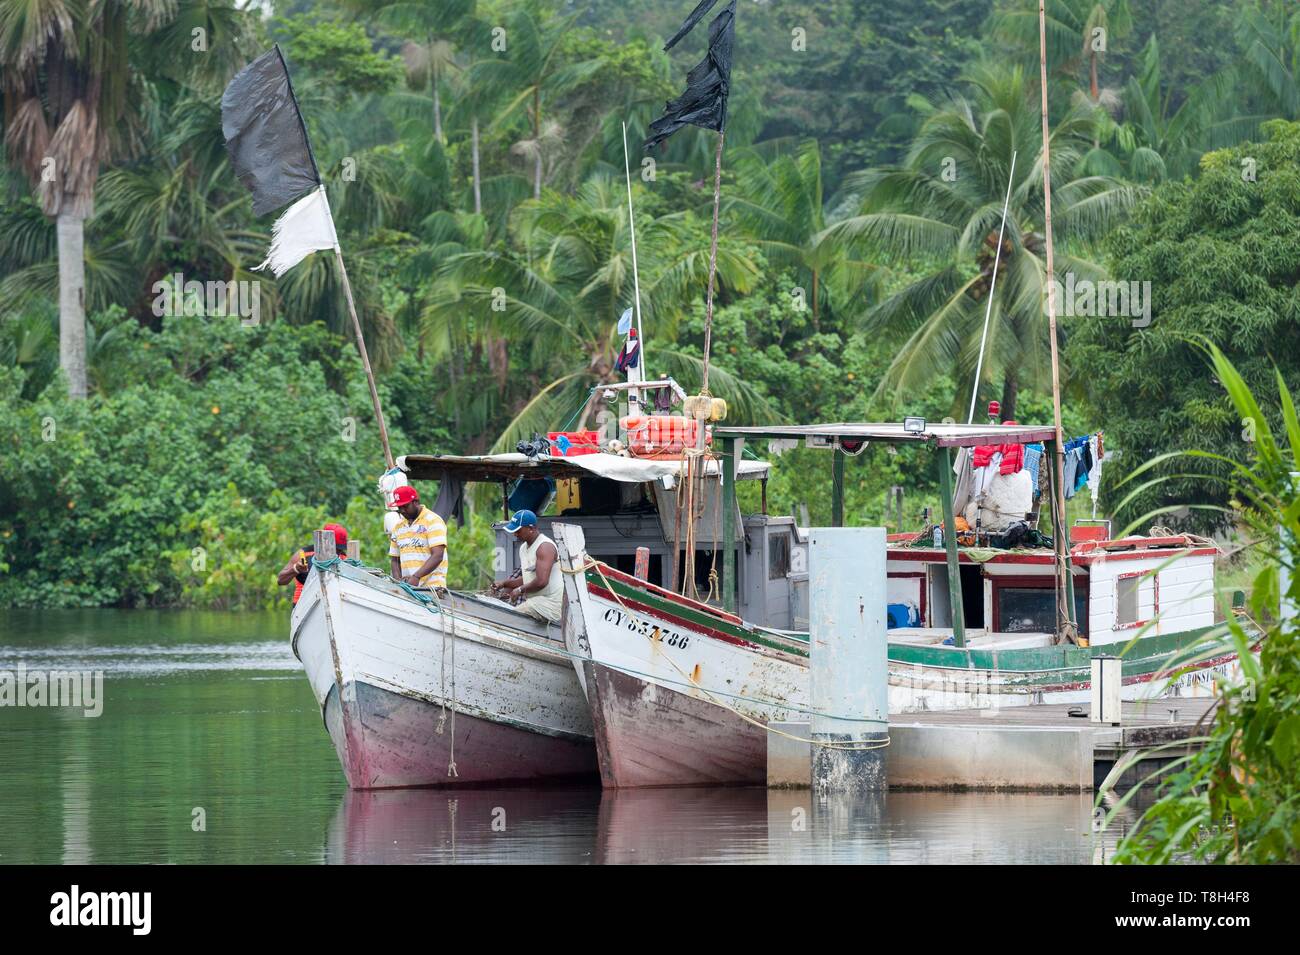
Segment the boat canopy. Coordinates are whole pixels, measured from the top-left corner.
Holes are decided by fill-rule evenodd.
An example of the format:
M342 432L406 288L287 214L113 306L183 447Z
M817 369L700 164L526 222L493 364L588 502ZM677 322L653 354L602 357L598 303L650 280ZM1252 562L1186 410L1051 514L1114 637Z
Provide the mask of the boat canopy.
M811 438L877 441L891 443L929 443L937 447L959 447L1010 444L1026 444L1055 440L1055 428L1045 425L980 425L928 423L918 418L918 428L909 430L905 422L848 422L810 425L714 426L714 438L783 439Z
M667 476L680 477L686 462L676 459L634 458L604 452L566 457L552 456L529 457L515 452L490 455L470 456L412 454L399 457L396 464L414 480L438 480L450 478L466 482L504 482L521 477L562 479L588 477L598 477L625 483L639 483L658 480ZM768 476L770 465L764 461L741 460L736 477L740 480L764 479ZM705 464L707 474L718 474L720 469L718 460L707 460Z

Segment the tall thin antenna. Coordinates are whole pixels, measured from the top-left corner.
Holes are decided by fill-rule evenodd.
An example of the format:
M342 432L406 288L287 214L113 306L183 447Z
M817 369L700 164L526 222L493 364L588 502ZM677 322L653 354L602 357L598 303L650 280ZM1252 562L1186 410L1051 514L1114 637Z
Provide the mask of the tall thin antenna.
M630 174L630 165L626 132L626 122L622 122L622 128L628 203L634 279L635 307L635 314L637 333L640 349L640 362L643 380L649 378L646 362L646 344L642 327L641 306L639 292L639 277L637 259L634 212Z
M1001 223L998 236L993 272L991 278L985 317L968 416L968 424L973 423L973 416L979 389L983 358L989 327L995 286L1000 260L1000 254L1009 206L1009 199L1012 188L1017 153L1014 149L1011 159L1008 183Z

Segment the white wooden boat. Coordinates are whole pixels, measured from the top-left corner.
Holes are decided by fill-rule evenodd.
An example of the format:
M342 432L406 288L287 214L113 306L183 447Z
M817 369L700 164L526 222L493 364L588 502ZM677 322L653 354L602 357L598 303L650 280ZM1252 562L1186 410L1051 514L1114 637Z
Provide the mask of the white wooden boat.
M292 648L303 665L350 786L354 789L516 783L555 783L595 777L596 763L589 711L555 625L546 626L494 600L451 592L438 609L415 598L380 573L343 561L314 568L291 618Z
M566 572L565 638L591 706L603 781L607 787L760 783L764 780L768 723L809 719L808 634L755 626L724 610L684 597L594 560L586 553L581 528L555 527ZM1091 656L1108 652L1121 653L1124 699L1212 695L1214 677L1227 675L1237 667L1235 653L1215 653L1172 672L1165 666L1171 654L1207 646L1213 623L1213 550L1171 539L1116 553L1080 551L1072 555L1079 572L1092 647L1054 644L1051 632L1001 632L983 628L969 630L966 647L952 646L952 627L901 628L889 631L889 708L891 713L1089 701ZM1114 622L1113 582L1131 574L1150 574L1138 600L1163 599L1162 612L1145 631ZM995 596L1000 576L1018 589L1033 589L1030 571L1051 575L1051 555L1002 554L978 570ZM890 590L924 586L926 566L944 567L943 552L889 549ZM1050 576L1037 583L1050 594Z

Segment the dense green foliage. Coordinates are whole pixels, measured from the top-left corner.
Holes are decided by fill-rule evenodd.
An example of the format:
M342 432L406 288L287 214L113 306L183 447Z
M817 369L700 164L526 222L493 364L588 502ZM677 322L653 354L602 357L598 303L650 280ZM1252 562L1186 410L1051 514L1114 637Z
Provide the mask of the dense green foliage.
M104 150L85 235L88 401L68 401L59 373L58 242L30 175L40 138L6 112L7 161L0 178L0 605L255 605L275 600L274 571L324 518L345 519L372 560L383 545L374 480L382 460L333 260L315 254L277 281L249 269L264 256L272 217L257 218L222 149L218 96L232 72L274 40L284 44L334 211L397 453L508 448L520 435L592 419L591 390L617 378L615 320L634 301L621 122L628 121L648 368L699 385L714 133L687 128L644 168L637 142L701 52L699 36L666 55L660 46L691 4L603 0L308 0L277 5L268 20L224 0L129 5L113 48L115 69L112 149ZM981 396L1015 398L1018 419L1049 419L1036 48L1026 41L1022 0L742 2L726 155L711 386L730 400L735 421L864 418L908 413L965 418L986 302L995 301ZM1105 2L1111 34L1103 56L1082 54L1093 5L1053 0L1051 101L1057 269L1153 280L1154 323L1142 330L1114 320L1064 320L1067 431L1105 426L1130 469L1192 428L1228 442L1233 418L1182 341L1188 330L1211 334L1258 384L1265 341L1288 374L1294 350L1292 261L1294 132L1276 126L1258 147L1260 118L1298 116L1299 16L1273 0L1158 0L1140 9ZM906 526L935 504L935 477L925 459L903 451L847 464L847 516L855 524L882 520L887 489L907 487ZM162 315L155 284L179 273L183 280L260 282L260 323L249 328L188 296L179 316ZM768 490L771 510L829 517L829 461L803 449L784 457ZM53 22L59 3L0 1L0 71L17 84L39 24ZM471 584L486 574L487 514L453 536L452 582ZM1006 248L993 292L993 249L1012 148L1019 149ZM1200 495L1188 484L1149 493L1135 508ZM1260 159L1257 183L1233 182L1234 165L1246 154ZM209 56L193 56L189 29L204 27Z
M1196 654L1201 660L1231 651L1240 657L1244 680L1219 686L1221 701L1203 746L1188 756L1184 745L1167 747L1178 772L1157 787L1158 798L1121 842L1117 861L1164 864L1189 861L1263 864L1300 862L1300 616L1277 620L1279 596L1300 608L1300 495L1294 474L1300 471L1300 420L1297 416L1294 391L1278 374L1256 391L1217 347L1210 346L1212 367L1236 415L1261 422L1276 420L1277 430L1261 423L1248 460L1227 463L1208 450L1168 454L1192 471L1205 461L1228 466L1201 474L1205 483L1223 485L1234 499L1237 520L1250 531L1262 553L1263 565L1253 588L1250 610L1255 620L1273 621L1265 628L1258 658L1248 652L1258 635L1247 634L1248 621L1230 615L1219 643ZM1141 789L1133 789L1114 806L1112 817ZM1144 479L1154 470L1155 461L1133 477ZM1173 668L1197 662L1187 659L1170 661Z
M1192 444L1226 458L1214 471L1224 476L1230 463L1248 460L1260 423L1242 418L1206 367L1202 351L1193 344L1193 336L1205 336L1221 346L1253 390L1271 387L1276 366L1290 383L1300 378L1300 124L1277 121L1268 124L1268 142L1246 144L1206 155L1197 181L1164 184L1139 211L1132 222L1109 237L1110 272L1115 278L1150 281L1153 310L1151 326L1135 330L1129 317L1066 319L1070 336L1069 359L1073 369L1086 369L1089 389L1108 398L1102 409L1108 436L1138 465L1151 457ZM1221 483L1207 486L1200 476L1176 476L1181 468L1172 462L1163 470L1168 479L1141 492L1125 511L1130 518L1158 508L1184 504L1223 505L1231 490ZM1198 509L1191 516L1201 528L1222 528L1232 516ZM1128 490L1110 487L1111 504Z

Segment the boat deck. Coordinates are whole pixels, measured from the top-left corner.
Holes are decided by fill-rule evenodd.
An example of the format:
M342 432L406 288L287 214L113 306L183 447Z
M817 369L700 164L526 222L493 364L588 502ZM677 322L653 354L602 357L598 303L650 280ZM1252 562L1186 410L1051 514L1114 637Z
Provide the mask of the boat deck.
M1127 701L1122 703L1122 725L1117 727L1091 722L1088 717L1089 706L1076 704L1047 704L979 709L917 712L891 716L890 725L961 726L1003 726L1019 728L1066 729L1072 728L1091 729L1097 734L1097 742L1126 749L1174 741L1196 735L1208 725L1218 702L1212 698L1181 698L1175 697L1148 701ZM1083 715L1070 716L1072 710Z

